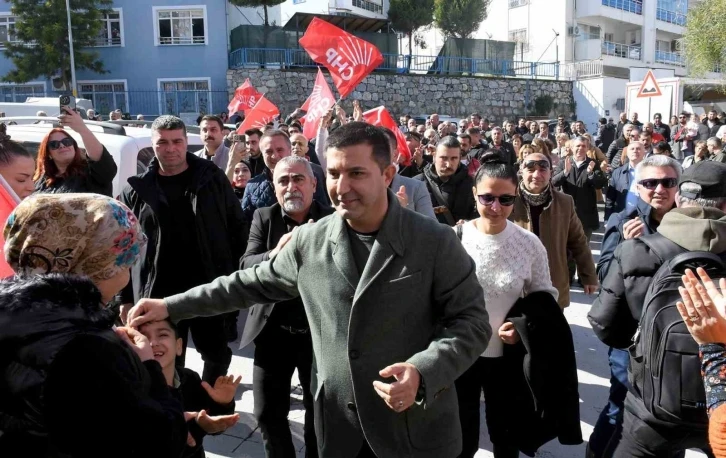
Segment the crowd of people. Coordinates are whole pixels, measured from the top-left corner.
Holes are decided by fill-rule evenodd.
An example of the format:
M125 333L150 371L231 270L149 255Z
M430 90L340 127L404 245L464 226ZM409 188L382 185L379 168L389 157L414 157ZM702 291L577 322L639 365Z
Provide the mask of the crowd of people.
M4 256L16 274L0 281L0 450L3 456L85 457L102 456L204 457L203 438L237 424L240 374L229 374L232 341L254 346L253 407L267 458L296 457L288 420L292 374L298 372L305 411L304 436L306 457L474 457L479 447L481 392L486 403L486 422L496 458L531 456L553 438L566 445L582 444L575 349L565 314L573 284L596 298L588 316L596 335L608 346L611 390L587 446L587 458L673 457L697 447L710 456L726 456L726 300L719 289L726 289L726 126L713 110L702 119L684 112L666 125L658 113L650 123L622 114L618 123L602 118L597 133L588 133L584 123L559 116L551 132L549 121L521 119L494 123L476 112L454 124L433 114L422 123L402 115L399 128L409 151L400 151L395 131L365 123L360 102L349 115L337 104L321 120L314 139L304 137L300 110L261 128L238 133L225 124L241 117L206 115L197 120L204 148L189 152L185 123L175 116L161 115L150 124L154 157L144 173L130 178L118 197L111 194L117 164L76 112L67 108L39 146L37 160L0 125L0 175L21 201L4 224ZM201 375L184 366L190 335L204 363ZM605 231L597 264L588 245L601 225L598 206L605 209ZM238 315L243 308L248 314L242 334L238 336ZM79 134L83 148L68 132Z

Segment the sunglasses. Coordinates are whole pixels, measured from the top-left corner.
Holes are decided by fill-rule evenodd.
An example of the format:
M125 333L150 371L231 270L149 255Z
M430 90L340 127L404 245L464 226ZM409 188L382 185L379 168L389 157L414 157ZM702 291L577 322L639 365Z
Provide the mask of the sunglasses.
M550 170L550 165L549 161L545 160L531 160L524 162L524 166L528 171L532 172L536 170L536 166L543 170Z
M491 206L497 199L501 206L510 206L514 204L516 197L515 195L511 195L505 194L500 196L496 196L491 194L483 194L477 196L480 204L487 206Z
M677 186L677 178L664 178L662 179L646 179L639 181L640 185L649 190L655 190L659 184L665 188L669 189L673 188Z
M59 149L63 147L68 147L72 146L76 143L75 142L72 138L68 137L67 137L62 140L58 141L59 140L52 140L48 142L48 145L51 150L55 150Z

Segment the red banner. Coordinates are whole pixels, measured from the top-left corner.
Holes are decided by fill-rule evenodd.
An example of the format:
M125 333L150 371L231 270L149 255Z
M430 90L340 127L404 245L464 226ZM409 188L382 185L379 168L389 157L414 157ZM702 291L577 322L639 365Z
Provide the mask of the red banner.
M263 96L251 110L248 111L244 120L237 130L237 134L243 134L247 130L255 128L261 130L269 123L273 121L280 113L278 108Z
M235 94L228 106L228 115L231 116L238 111L245 112L254 107L258 102L262 96L251 84L248 77L243 84L236 89Z
M4 224L12 212L20 201L18 197L2 176L0 176L0 220L3 224L3 230L0 230L0 278L4 278L15 275L15 273L6 261L4 249L5 241L3 236Z
M311 94L301 108L307 112L303 119L304 128L303 133L308 140L312 140L315 136L321 119L335 103L335 99L330 88L325 79L322 71L318 67L318 72L313 90Z
M400 162L404 165L411 165L411 155L406 142L406 138L400 130L398 124L383 105L363 113L363 117L364 121L372 125L385 127L391 130L396 135L398 152L404 159Z
M330 71L333 81L342 97L346 97L364 78L383 62L383 56L373 44L358 38L327 22L318 18L314 18L299 42L314 61L323 65Z

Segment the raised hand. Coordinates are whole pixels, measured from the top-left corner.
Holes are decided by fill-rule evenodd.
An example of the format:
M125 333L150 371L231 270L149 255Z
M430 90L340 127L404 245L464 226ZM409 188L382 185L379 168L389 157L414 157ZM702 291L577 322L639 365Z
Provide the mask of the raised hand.
M408 204L408 199L405 186L402 185L396 193L397 199L398 197L399 202L402 207L406 208Z
M688 269L682 279L684 287L678 288L683 301L677 303L677 308L694 340L699 344L714 343L726 343L726 300L713 281L703 268L698 268L697 272L700 279L696 277L692 270ZM723 292L726 287L726 279L719 279L719 286Z
M202 386L208 394L212 400L219 404L227 404L233 401L237 388L241 381L241 376L237 376L237 379L233 374L228 376L219 376L215 382L213 387L209 385L206 381L202 381Z

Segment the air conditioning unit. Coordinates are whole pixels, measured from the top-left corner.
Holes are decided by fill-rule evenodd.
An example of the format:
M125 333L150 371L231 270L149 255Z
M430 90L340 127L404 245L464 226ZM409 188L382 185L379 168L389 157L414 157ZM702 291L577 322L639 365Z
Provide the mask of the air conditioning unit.
M55 77L51 79L53 91L60 92L70 91L68 85L64 83L62 79L59 77Z
M574 26L572 26L568 27L568 35L573 36L579 36L580 34L580 27L576 25Z

